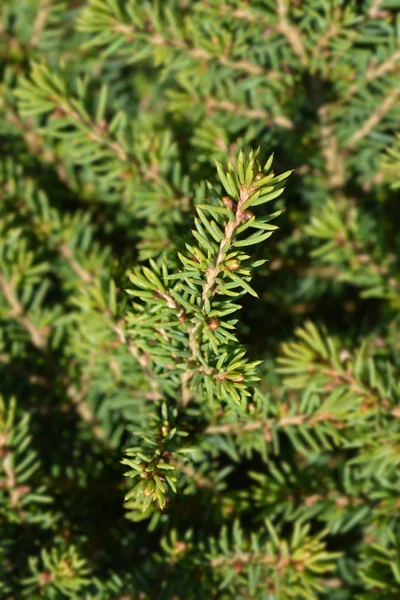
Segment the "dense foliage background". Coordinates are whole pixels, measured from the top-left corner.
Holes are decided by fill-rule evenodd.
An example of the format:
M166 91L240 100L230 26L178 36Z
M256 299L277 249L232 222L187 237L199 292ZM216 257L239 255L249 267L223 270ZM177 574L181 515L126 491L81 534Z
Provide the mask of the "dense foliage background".
M400 97L399 0L87 0L1 0L0 7L0 598L96 599L217 598L364 600L400 598L399 478L400 446L399 361L400 251L398 182ZM258 186L264 186L253 213L245 201ZM233 238L247 227L256 237L240 245ZM234 254L226 256L218 245L232 240ZM269 238L271 214L281 229ZM238 294L242 310L230 318ZM260 165L250 154L260 146ZM273 151L272 158L261 176L258 172Z

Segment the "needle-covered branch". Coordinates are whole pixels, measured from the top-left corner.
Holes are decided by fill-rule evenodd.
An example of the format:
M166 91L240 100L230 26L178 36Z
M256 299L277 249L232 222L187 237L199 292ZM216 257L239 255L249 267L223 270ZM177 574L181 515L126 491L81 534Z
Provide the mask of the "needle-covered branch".
M284 182L290 171L277 176L271 171L272 155L262 169L257 152L246 156L240 152L236 169L230 164L227 173L217 164L218 174L223 187L221 192L209 186L210 201L196 206L195 228L192 232L196 243L186 243L188 253L178 255L183 268L175 273L170 273L165 263L161 264L151 261L151 267L136 268L129 277L136 288L127 290L129 294L142 300L133 304L133 312L127 313L130 333L138 347L152 358L155 369L167 373L173 387L179 385L181 373L185 373L185 385L200 397L205 393L210 403L222 401L241 407L250 393L247 389L258 380L255 371L258 363L247 360L234 332L237 321L230 316L240 308L237 299L248 293L257 297L257 293L250 285L252 270L264 263L265 259L254 261L244 250L267 240L278 227L269 223L281 214L282 210L264 214L257 208L278 198L284 190Z

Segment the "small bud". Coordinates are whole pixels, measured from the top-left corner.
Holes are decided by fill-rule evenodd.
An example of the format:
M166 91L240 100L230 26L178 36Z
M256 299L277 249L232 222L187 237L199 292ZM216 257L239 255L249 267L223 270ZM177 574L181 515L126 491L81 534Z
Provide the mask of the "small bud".
M168 435L169 430L168 426L164 425L161 427L161 431L164 438L165 437Z
M177 542L176 543L174 549L177 554L181 553L185 551L187 547L187 544L183 541L179 541Z
M263 436L265 440L265 441L270 442L273 440L271 432L268 427L265 427L263 430Z
M260 172L254 177L255 182L256 181L257 181L263 178L264 176L264 174Z
M147 486L144 490L144 495L147 497L151 496L154 492L155 488L155 485L154 480L150 480Z
M231 380L234 382L240 383L244 381L245 380L245 376L242 374L237 377L237 378Z
M341 361L341 362L345 362L351 358L350 352L346 349L342 349L340 352L339 357Z
M254 213L252 211L248 210L244 210L241 215L242 220L247 221L254 217Z
M54 574L50 571L44 571L46 572L41 572L39 576L39 585L43 587L47 585L49 583L54 579Z
M220 325L220 323L218 319L216 318L212 318L207 321L208 327L211 331L218 329Z
M51 114L51 117L57 119L61 118L65 116L65 114L64 110L60 107L56 107Z
M234 203L232 199L228 196L224 196L222 199L222 201L225 207L228 208L233 209L234 205Z
M103 119L99 122L98 127L99 131L102 132L107 131L108 127L108 125L107 121Z
M183 323L187 321L187 317L185 313L181 313L183 314L179 314L178 319L180 323Z
M230 261L226 264L226 268L231 271L234 271L240 268L240 262L237 260L232 260L234 261Z

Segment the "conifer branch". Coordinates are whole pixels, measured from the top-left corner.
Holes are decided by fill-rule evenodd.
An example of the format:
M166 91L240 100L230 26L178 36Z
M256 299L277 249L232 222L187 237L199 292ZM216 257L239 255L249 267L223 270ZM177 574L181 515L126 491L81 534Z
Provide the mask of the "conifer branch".
M329 338L325 343L320 333L311 322L307 322L304 328L295 330L300 341L283 345L283 357L279 359L281 366L279 371L286 375L287 385L292 386L296 389L305 387L313 382L319 382L322 387L321 393L330 394L336 390L345 390L358 404L361 416L367 415L373 412L392 412L397 402L396 397L389 398L394 392L378 376L375 365L372 359L368 360L365 346L361 347L353 357L346 349L340 351Z
M16 127L19 131L33 156L40 156L44 163L54 164L55 166L58 177L72 189L76 188L71 182L62 160L56 151L45 145L43 140L40 135L35 132L32 123L31 119L22 119L13 108L12 106L7 104L5 109L7 109L5 117L6 121Z
M88 284L93 281L93 277L87 270L83 268L80 264L74 257L72 252L70 248L66 242L62 242L58 248L61 255L66 261L72 270L84 283Z
M287 14L288 10L286 4L286 0L276 0L277 4L278 24L277 28L280 33L286 37L295 54L299 59L303 67L307 65L308 61L307 55L302 42L299 30L294 24L289 22L287 18Z
M187 375L180 379L185 404L191 396L187 385L199 375L211 401L216 391L218 397L233 397L235 402L240 402L240 394L247 395L244 383L254 381L254 366L244 360L238 347L236 362L232 353L222 353L222 362L218 360L217 347L228 340L237 343L236 339L229 331L234 323L220 321L221 316L234 312L220 300L220 295L236 296L235 287L256 295L248 283L250 272L240 263L248 257L233 246L242 247L263 241L268 238L276 227L266 223L280 213L275 213L269 218L257 220L249 207L267 202L278 197L283 190L283 182L291 172L275 177L273 173L264 176L256 152L246 157L240 152L238 160L238 175L230 164L228 174L223 172L221 165L217 165L219 176L226 191L231 196L222 198L215 194L216 204L198 206L199 217L195 219L196 228L193 233L200 247L187 246L192 256L178 255L185 269L177 274L168 275L165 264L162 268L153 261L150 269L135 270L130 279L140 290L128 290L131 294L148 300L155 307L145 315L143 306L133 322L135 326L131 333L145 352L152 356L152 346L146 338L152 330L159 334L161 325L165 329L163 314L159 312L159 316L151 316L160 302L164 304L165 310L174 320L168 327L175 323L187 336L186 349L179 337L172 337L168 345L173 345L169 351L155 354L153 361L159 362L158 356L163 356L162 369L181 370L184 364ZM236 234L252 227L257 231L247 239L235 240ZM165 287L171 279L179 282L173 287ZM272 156L266 164L266 172L271 168ZM208 221L207 213L216 219ZM233 371L233 366L241 370Z
M87 386L84 381L81 381L81 389L77 390L73 385L68 386L66 392L69 399L72 403L76 410L76 411L83 421L89 425L92 431L94 438L104 445L107 439L107 434L106 432L94 415L86 399L88 390Z
M30 421L27 414L21 417L16 414L17 408L15 398L11 399L7 404L1 395L0 398L0 508L3 526L8 522L33 523L41 520L37 518L41 511L43 521L49 518L49 514L44 512L42 506L51 502L51 498L46 495L44 486L37 486L35 480L35 474L38 470L40 465L36 453L32 447L32 439L29 431ZM7 512L4 512L4 493L6 497Z
M150 356L144 352L142 353L131 339L128 339L125 333L119 324L114 323L108 319L107 319L112 330L116 333L120 343L126 345L130 354L134 357L148 378L149 384L152 391L149 399L156 400L160 400L164 397L160 393L159 386L156 373L150 368L151 360Z
M359 130L354 133L347 142L347 147L351 149L363 139L368 136L371 132L387 114L400 96L400 88L393 88L388 94L380 106L377 107L371 115L362 125Z
M308 594L319 587L317 583L308 577L309 573L320 568L327 574L334 569L333 563L334 555L326 553L323 540L324 532L314 537L309 536L309 527L296 526L290 545L285 541L280 541L278 533L270 522L266 520L266 528L270 537L265 541L251 544L241 536L241 532L238 523L233 526L232 535L233 548L231 550L226 531L222 533L221 540L228 551L222 555L217 553L217 545L214 546L208 556L211 567L217 571L222 569L226 576L231 570L233 576L226 579L231 582L235 582L240 575L253 565L258 565L262 570L267 582L268 593L275 594L277 589L285 594L294 589L299 590L304 586ZM308 562L311 556L313 561Z
M11 284L5 280L0 273L0 287L12 310L12 316L27 332L33 345L47 356L49 351L47 350L48 337L50 333L48 327L44 328L39 328L31 322L25 313L23 307L18 300ZM71 385L66 388L67 395L77 409L78 414L92 427L94 435L99 441L104 442L106 435L104 431L94 417L90 408L85 399L86 392L82 390L79 392Z
M131 179L137 174L145 181L150 181L162 186L163 190L167 189L184 204L188 202L183 191L165 178L156 165L146 164L133 152L129 148L127 137L121 134L121 128L125 120L124 115L120 112L110 124L105 118L97 119L92 118L80 98L69 93L65 84L58 75L54 74L44 65L36 64L32 72L32 80L22 79L17 94L20 99L20 111L23 117L40 114L46 114L50 115L51 128L42 132L52 137L67 137L73 142L76 153L75 162L101 162L116 159L118 172L120 178L119 182ZM102 111L104 113L107 88L103 88L103 100ZM71 125L75 130L70 131Z
M212 297L216 292L215 288L218 277L224 268L223 263L226 255L230 250L233 244L236 231L242 222L245 222L255 216L251 212L242 208L249 199L252 193L257 190L257 185L251 185L247 186L245 182L240 185L239 194L239 198L237 204L231 198L227 197L223 199L224 204L231 209L234 214L234 220L230 220L226 223L223 237L219 245L212 267L207 267L206 272L206 280L202 287L201 304L201 309L205 314L205 305ZM192 350L192 359L194 359L197 352L196 336L198 329L198 325L195 325L189 332L189 344ZM243 162L243 156L239 156L239 160ZM237 267L236 263L232 266Z
M10 281L5 279L0 272L0 287L3 294L10 307L10 317L16 320L19 324L27 333L33 345L37 348L41 350L46 347L49 334L50 333L48 327L37 327L29 318L26 314L22 305L17 298L16 291Z
M260 109L252 108L246 105L236 104L233 102L225 100L221 100L211 97L206 97L206 114L211 115L215 112L225 112L227 111L237 115L241 115L246 117L250 120L261 120L270 125L276 125L285 129L293 129L295 124L287 117L283 115L272 115L267 111ZM192 101L197 103L202 104L204 100L192 97Z
M50 11L51 9L51 0L40 0L39 2L38 9L35 20L33 24L31 37L30 40L30 46L35 47L38 45Z
M254 372L255 364L248 363L239 346L231 349L226 346L227 339L237 345L237 339L224 326L223 316L239 308L236 304L231 308L218 298L222 295L238 296L237 287L256 296L249 283L249 271L240 264L248 258L239 248L252 245L268 238L276 227L266 224L280 212L258 221L250 207L263 204L278 197L283 190L283 182L290 175L290 171L276 177L269 172L273 156L268 159L263 174L257 151L246 156L240 151L236 171L231 164L226 174L217 162L217 171L222 184L229 196L221 196L213 189L214 203L198 205L193 234L199 246L187 246L190 256L179 255L184 269L175 274L169 274L165 263L160 265L150 260L150 268L135 269L130 278L137 289L127 290L130 294L144 300L144 305L134 304L135 313L128 315L128 331L135 339L138 349L149 356L155 368L177 374L183 406L196 399L199 389L206 392L210 402L226 400L240 405L249 394L246 387L256 380ZM238 234L252 227L256 228L256 233L238 240ZM142 502L142 486L132 492L138 504ZM164 445L154 440L158 455L162 455ZM147 497L155 498L156 488L151 484ZM143 511L148 510L150 501L144 500ZM165 503L157 496L160 507ZM215 218L209 221L207 214Z
M377 65L373 62L367 69L364 79L353 84L343 96L343 102L348 102L364 85L375 81L396 70L400 59L400 51L395 51L391 56L380 64Z
M395 266L395 255L387 252L384 257L376 256L374 250L366 241L357 239L357 234L360 216L357 208L346 202L339 209L339 203L343 197L336 202L328 201L321 215L312 217L311 222L305 229L306 233L312 237L324 242L312 251L312 256L332 265L341 265L341 271L334 270L322 271L307 268L306 273L320 277L330 277L335 276L339 280L360 286L362 290L362 297L372 296L386 298L395 303L400 302L400 283Z
M105 4L101 8L93 2L83 11L79 21L80 30L96 34L88 43L88 47L99 45L104 45L103 33L108 32L119 34L112 37L116 53L126 57L129 62L132 58L121 43L116 43L120 33L127 47L139 39L145 44L149 44L150 48L155 47L153 51L157 57L157 47L167 48L181 52L201 63L216 63L242 73L250 75L264 75L268 78L276 79L280 78L280 74L276 71L264 69L261 65L245 59L236 59L235 54L231 55L229 46L219 51L213 48L209 39L193 39L191 28L186 32L184 24L175 21L173 28L161 30L158 23L152 23L153 15L145 17L134 7L132 14L135 14L135 24L120 12ZM234 11L234 17L242 17L240 11ZM174 38L173 33L179 34Z

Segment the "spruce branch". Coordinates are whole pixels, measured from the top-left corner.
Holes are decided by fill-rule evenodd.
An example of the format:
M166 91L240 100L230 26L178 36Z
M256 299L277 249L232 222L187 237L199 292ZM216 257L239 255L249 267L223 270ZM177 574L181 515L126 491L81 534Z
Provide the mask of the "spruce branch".
M140 437L141 444L126 450L127 457L120 462L132 468L125 475L131 479L141 479L125 497L125 502L134 499L136 507L144 513L149 509L152 503L156 502L162 511L166 505L167 490L177 491L176 485L177 479L175 475L176 466L171 458L181 457L185 458L190 449L186 447L183 440L188 434L175 426L178 414L176 409L169 412L165 403L163 403L159 412L153 415L152 432L135 432L136 436Z
M6 268L10 273L7 279L0 274L0 290L11 309L12 316L28 334L31 342L38 349L40 354L53 369L53 374L62 385L68 398L82 419L89 425L95 438L105 446L107 434L94 414L87 400L87 387L83 379L79 382L79 392L69 377L60 367L50 343L57 334L56 320L57 314L51 316L50 320L45 314L41 317L48 321L46 325L41 326L36 324L38 303L34 299L25 307L19 299L22 284L33 276L33 284L43 271L39 265L29 265L29 261L24 263L27 268L27 274L19 272L12 274L13 268L6 263ZM45 242L55 254L53 261L55 275L59 275L54 258L61 257L61 267L66 266L81 281L86 285L93 280L93 276L79 261L72 251L67 238L73 247L76 240L70 239L79 233L72 227L68 236L69 218L63 220L58 212L50 206L44 193L29 179L20 182L19 178L23 173L21 165L10 164L4 165L3 178L12 174L17 183L1 194L2 201L16 203L21 216L26 220L29 233L35 232L41 242ZM86 234L89 234L87 218L77 216L81 227L86 227ZM27 239L20 236L21 244ZM36 297L41 296L40 287ZM51 383L47 382L48 387L51 388ZM36 304L36 309L32 306Z
M51 10L51 6L52 4L51 0L40 0L39 2L38 9L35 20L33 24L31 37L30 40L30 46L34 48L37 46L41 38L43 30L46 24L47 19Z
M265 589L266 580L268 593L275 594L278 589L283 598L317 598L316 594L324 587L324 578L320 583L311 576L312 572L327 575L334 569L334 561L340 554L326 551L324 539L326 531L314 536L309 535L309 526L296 524L290 540L281 539L278 531L269 520L265 520L264 534L253 535L249 541L244 536L237 521L233 524L231 536L225 527L221 533L219 544L213 540L207 558L221 580L220 588L236 594L248 581L249 594L256 596L258 589ZM226 549L222 555L219 551L220 547Z
M278 24L277 28L280 33L286 37L295 54L299 59L303 67L307 66L308 60L307 55L303 45L299 29L292 23L287 18L288 9L286 4L286 0L276 0L278 19Z
M37 484L37 473L40 467L40 463L36 452L32 446L32 439L30 433L30 420L27 414L20 416L18 412L15 397L7 403L0 395L0 517L2 522L41 523L45 528L50 525L54 517L51 513L43 510L44 505L52 503L52 499L46 492L45 486Z
M400 152L400 135L397 133L396 139L392 145L388 148L386 150L382 157L382 171L384 179L390 183L393 189L397 189L399 186L399 174Z
M383 381L379 378L373 361L368 359L365 345L361 347L353 358L347 349L339 350L330 338L325 341L318 329L311 322L307 322L304 327L296 330L298 342L284 344L282 348L284 355L280 360L280 372L285 373L287 385L301 388L306 387L312 381L319 382L328 393L337 387L342 386L362 402L362 409L367 410L382 410L391 406L389 399L391 393ZM365 382L364 377L369 378Z
M121 344L126 345L130 354L133 356L140 366L147 377L152 391L150 395L147 395L148 398L154 400L160 400L164 397L160 393L160 386L155 372L150 368L151 360L150 356L146 352L141 352L132 339L128 338L127 334L121 326L121 322L116 323L107 318L107 320L110 324L111 329L116 333ZM110 317L106 311L106 317ZM123 322L125 326L125 320Z
M245 104L237 104L231 101L218 99L213 97L202 98L190 96L190 100L200 106L205 102L206 115L212 115L216 112L226 113L227 112L237 115L243 116L250 120L261 120L270 126L275 125L290 130L294 128L294 124L289 118L282 114L274 115L265 110L251 107ZM176 101L181 99L177 94L172 96L170 105L172 109ZM182 94L181 98L185 96Z
M188 384L204 386L210 401L216 396L232 400L240 405L247 393L245 385L257 380L254 371L255 365L247 362L232 331L236 322L222 319L239 308L236 304L228 306L223 296L234 297L246 292L258 296L248 283L252 272L242 263L250 257L240 249L267 240L276 228L268 222L279 215L281 211L257 218L250 208L277 199L283 191L283 183L291 171L275 177L273 173L268 173L272 162L271 156L265 167L266 174L262 172L257 152L245 157L243 153L239 153L237 173L231 164L227 173L217 164L218 174L228 196L222 196L209 188L214 198L213 203L198 205L193 234L199 246L187 245L190 255L178 255L184 269L174 274L169 274L165 264L159 265L151 261L151 268L135 269L130 278L137 288L127 291L149 305L135 304L136 315L127 315L131 335L140 349L152 357L154 368L169 371L169 375L185 373L182 390L186 403L189 397ZM252 228L256 231L251 235L238 240L238 235ZM235 343L236 350L225 348L228 341ZM249 266L259 266L260 261Z
M18 299L15 288L10 280L7 280L0 272L0 288L10 308L10 317L16 320L21 327L26 331L32 343L36 348L41 349L46 347L49 334L49 330L48 326L39 326L29 319L25 311L23 306Z
M295 125L291 119L282 113L281 109L277 106L274 111L265 110L263 106L258 107L245 102L234 102L226 99L229 94L229 85L227 90L221 90L222 85L218 86L219 95L206 95L201 86L197 86L194 81L190 92L178 90L172 90L168 93L169 109L173 112L178 114L183 112L189 106L195 107L196 111L193 116L195 117L199 114L213 117L214 116L230 114L238 118L242 117L250 121L258 121L266 124L271 127L275 125L278 127L289 130L295 129Z
M26 595L46 594L47 597L53 597L60 594L67 596L72 597L88 593L93 586L91 579L91 571L86 559L82 557L78 551L74 546L70 546L66 551L58 547L54 547L49 550L43 548L39 556L32 556L29 561L30 576L25 578L22 583Z
M39 115L47 116L46 127L37 127L40 133L50 139L67 140L65 162L71 163L93 169L98 180L104 178L104 184L110 189L124 189L133 182L151 182L160 193L169 195L187 211L188 199L182 186L175 184L176 175L168 178L158 164L159 158L141 146L136 153L133 141L127 129L127 115L121 110L107 121L105 114L109 87L103 86L98 100L96 114L92 116L85 105L85 98L88 94L87 84L78 79L77 92L72 92L68 85L60 75L51 71L45 64L35 63L32 68L30 78L21 78L19 87L16 91L16 95L19 99L19 108L22 118L35 117ZM161 151L168 151L166 144L170 143L167 135L160 141Z
M347 142L347 147L351 149L363 139L370 134L389 112L400 96L400 89L395 86L387 95L380 106L376 107L372 114L369 117L361 126L350 138Z
M22 119L11 104L6 104L5 109L5 117L6 121L16 128L19 133L23 138L31 154L41 159L45 165L51 164L55 166L56 172L60 180L64 182L69 188L75 191L77 190L76 182L70 176L61 157L56 150L45 144L43 137L36 132L31 118Z
M141 301L133 303L133 311L127 314L128 332L139 351L151 360L149 367L160 377L168 375L169 383L165 387L166 397L181 393L180 402L183 407L206 394L211 404L226 401L239 412L244 410L244 402L250 395L247 387L257 380L255 369L258 363L249 363L232 332L236 322L223 319L241 306L224 302L224 296L235 297L247 292L258 296L248 282L252 272L242 264L250 258L241 248L262 242L271 236L276 227L268 223L282 211L258 219L250 208L272 201L281 195L285 179L290 175L290 171L277 176L270 172L273 156L269 158L263 171L256 151L245 155L239 152L236 169L230 164L227 173L217 162L217 171L224 190L229 196L222 195L209 186L213 202L198 205L193 234L199 246L186 245L190 255L178 255L184 269L170 275L165 262L158 264L150 259L150 267L135 268L130 278L136 289L128 289L128 293ZM154 499L162 509L166 502L159 497L165 486L156 485L157 481L148 488L143 484L132 491L136 504L143 504L143 512L147 511ZM158 457L164 450L163 435L152 433L152 442ZM158 463L155 456L147 460L157 470ZM139 457L144 457L137 448L131 451ZM255 267L265 261L256 261L251 266ZM247 235L252 227L256 233Z
M366 71L363 79L351 85L349 89L345 93L342 102L347 102L367 84L372 83L397 69L400 58L400 51L397 50L380 64L371 64Z
M398 564L399 545L398 540L395 535L390 532L385 542L381 542L373 540L365 549L363 553L360 574L363 581L366 585L368 590L363 596L366 600L378 600L383 592L387 598L394 598L398 595L400 588L400 580ZM356 599L361 600L361 595L358 595Z
M253 182L263 177L260 172L249 186L244 177L239 189L237 205L230 197L224 197L223 202L234 214L234 220L230 220L226 223L221 241L211 267L209 265L206 270L206 280L202 287L201 304L201 311L206 315L206 303L211 301L216 292L215 288L217 280L220 274L224 269L224 263L225 257L232 247L234 243L236 232L240 225L253 218L254 214L250 211L243 208L252 195L258 188L257 184ZM192 357L194 359L196 352L195 336L197 331L197 325L189 333L189 346L193 348ZM240 267L238 259L226 265L229 271L234 271ZM239 154L238 162L244 174L244 158L243 154ZM216 165L222 175L222 165ZM228 180L226 180L228 189L230 189Z
M99 47L104 47L106 55L115 54L130 63L148 58L148 54L153 54L156 62L162 62L167 68L172 61L170 53L159 52L159 48L183 54L201 64L215 62L234 71L251 75L263 75L268 78L279 79L281 74L272 70L267 70L261 65L249 60L237 58L230 45L223 45L223 39L219 40L219 44L215 46L215 35L213 41L203 32L196 30L196 21L192 23L178 20L172 13L168 14L169 25L173 20L173 26L167 26L168 21L163 22L150 10L143 10L132 2L125 12L105 2L100 3L91 1L82 12L78 21L78 28L93 35L86 44L86 48ZM148 47L148 52L142 52L142 56L136 57L133 49L139 40L142 47ZM234 17L241 17L240 11L234 11Z
M324 158L326 167L325 168L328 178L330 184L333 189L343 188L347 178L345 163L345 156L340 147L334 125L331 121L331 110L328 104L320 107L319 112L319 116L321 121L320 136L321 153Z
M91 429L94 437L97 441L106 446L107 446L107 433L104 429L99 421L95 416L87 400L88 389L87 384L83 379L80 383L80 390L76 389L73 384L67 387L66 392L67 396L76 410L76 411L83 421L87 423Z
M346 401L344 394L332 392L319 395L313 386L298 393L291 390L289 394L281 392L273 402L270 395L256 390L248 407L248 414L243 416L228 412L211 421L203 430L205 446L218 446L221 451L237 461L241 455L249 457L255 452L259 453L266 462L270 455L279 456L282 445L285 446L286 439L300 456L306 456L322 446L327 449L339 447L347 442L346 436L353 409L350 400Z
M360 210L343 196L339 196L336 203L331 200L327 201L321 213L312 216L310 224L305 227L305 232L311 237L319 241L318 247L311 250L311 256L323 263L328 263L337 269L340 265L340 271L336 270L326 272L308 271L319 277L323 276L334 277L338 280L359 286L362 290L361 294L362 298L373 297L387 298L395 307L400 303L400 284L396 267L396 258L394 253L386 252L378 256L375 249L368 241L361 237L362 225Z

